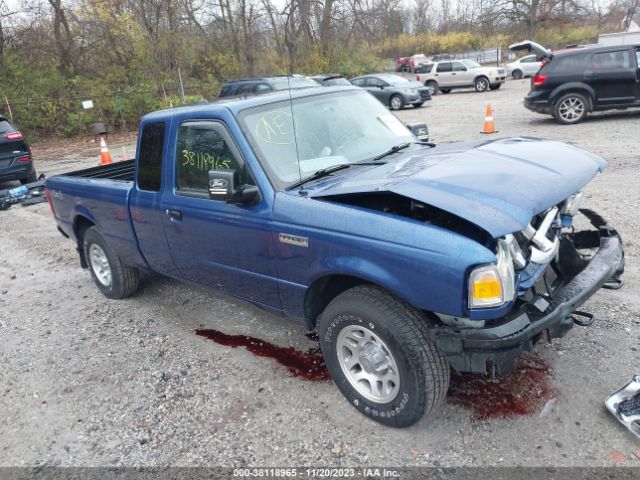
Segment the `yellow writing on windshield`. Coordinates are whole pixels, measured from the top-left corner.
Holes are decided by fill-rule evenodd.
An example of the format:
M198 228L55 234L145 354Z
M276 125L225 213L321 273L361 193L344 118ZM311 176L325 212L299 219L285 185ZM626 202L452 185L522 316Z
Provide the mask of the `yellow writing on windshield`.
M259 118L256 124L255 131L256 136L261 140L267 143L285 145L293 143L295 139L294 140L293 118L291 113L282 111L274 111L266 114Z
M212 170L229 169L231 164L230 159L221 159L205 152L196 152L184 149L186 150L182 150L182 167L188 166L195 167L196 169L205 171Z

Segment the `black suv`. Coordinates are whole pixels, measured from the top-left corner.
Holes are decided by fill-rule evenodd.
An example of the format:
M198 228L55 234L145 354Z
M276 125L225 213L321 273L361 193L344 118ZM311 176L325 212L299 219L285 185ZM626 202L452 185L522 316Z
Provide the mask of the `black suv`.
M531 90L524 100L525 107L539 113L552 114L561 124L574 124L583 120L589 112L632 107L640 107L640 45L575 48L552 53L532 41L510 46L512 50L528 49L544 59L542 67L532 80Z
M22 184L33 182L37 180L37 178L29 147L22 133L16 130L12 124L5 118L0 116L0 182L15 180L19 180Z
M295 89L315 87L320 86L314 80L300 75L291 75L289 76L281 76L241 79L230 81L223 84L219 93L218 97L241 96L254 95L279 90Z

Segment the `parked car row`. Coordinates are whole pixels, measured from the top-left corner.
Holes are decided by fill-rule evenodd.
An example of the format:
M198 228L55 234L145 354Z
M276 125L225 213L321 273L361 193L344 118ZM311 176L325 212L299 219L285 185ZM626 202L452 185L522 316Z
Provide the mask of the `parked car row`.
M419 107L432 98L429 89L420 82L409 80L399 75L388 74L374 74L357 77L350 80L339 74L325 74L312 77L306 77L298 75L283 76L236 80L223 84L218 97L242 96L257 94L280 90L305 88L323 86L355 85L368 91L385 105L394 110L398 110L410 105Z

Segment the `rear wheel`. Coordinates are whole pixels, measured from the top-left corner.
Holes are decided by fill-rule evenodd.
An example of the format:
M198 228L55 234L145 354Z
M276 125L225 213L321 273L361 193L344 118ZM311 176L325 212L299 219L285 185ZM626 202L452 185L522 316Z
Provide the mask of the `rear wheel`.
M557 121L563 124L575 124L580 122L586 117L588 108L588 101L586 97L579 93L570 93L561 97L554 103L553 114Z
M421 313L384 290L374 286L358 286L340 294L329 304L321 316L319 326L320 344L325 361L334 381L351 404L367 417L389 426L404 427L414 424L422 417L435 411L445 398L449 381L449 367L447 362L438 352L428 329L427 319Z
M522 79L523 77L524 76L522 71L520 70L514 70L512 73L512 78L515 80Z
M489 89L490 88L490 84L488 78L484 77L479 77L475 80L474 84L475 90L478 92L483 92Z
M109 246L99 229L96 227L91 227L84 233L83 244L83 252L93 279L102 293L109 298L116 299L126 298L131 295L138 289L139 283L139 272L137 268L129 266L123 264L115 253Z
M426 81L425 85L429 92L432 97L438 93L438 84L434 81Z
M402 96L400 95L392 95L389 102L390 108L393 110L399 110L403 108L404 106L404 100Z

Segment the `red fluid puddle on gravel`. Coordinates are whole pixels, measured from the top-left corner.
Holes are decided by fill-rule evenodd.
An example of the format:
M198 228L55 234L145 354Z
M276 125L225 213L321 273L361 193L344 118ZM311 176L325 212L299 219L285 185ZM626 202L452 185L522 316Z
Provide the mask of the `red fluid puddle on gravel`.
M548 377L551 371L549 364L541 358L530 355L524 355L517 360L513 370L510 374L492 379L488 376L479 374L462 374L452 371L450 387L447 396L449 402L471 409L477 419L495 418L534 414L539 411L554 394L554 390L550 385ZM331 379L318 346L303 352L290 347L281 347L261 339L244 335L229 335L213 329L196 330L196 334L214 341L219 344L234 348L243 347L254 354L263 357L271 358L287 368L292 375L309 381L322 381ZM311 332L306 336L314 341L318 338Z
M329 380L331 378L323 359L319 347L312 348L305 352L300 351L290 347L281 347L254 337L243 335L229 335L213 329L196 330L196 334L214 341L219 344L234 348L243 347L258 356L272 358L287 368L292 375L306 380L315 381Z
M539 411L555 394L549 382L550 366L546 361L538 357L525 354L517 360L513 370L510 374L492 379L488 376L476 374L461 374L452 371L451 383L448 393L448 401L471 409L477 419L508 417L519 415L530 415Z

